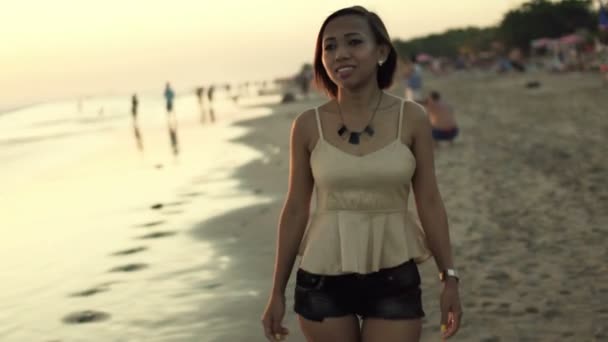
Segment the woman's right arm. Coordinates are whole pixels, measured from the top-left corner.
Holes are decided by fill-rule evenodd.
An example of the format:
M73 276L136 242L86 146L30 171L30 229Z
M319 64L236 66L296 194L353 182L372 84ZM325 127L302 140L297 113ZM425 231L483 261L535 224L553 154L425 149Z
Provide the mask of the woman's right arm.
M291 128L289 153L290 155L288 189L285 202L279 219L273 282L272 295L284 296L286 286L294 264L303 235L308 221L310 204L314 183L309 161L310 153L310 140L311 122L314 128L314 114L309 111L301 114L294 121Z

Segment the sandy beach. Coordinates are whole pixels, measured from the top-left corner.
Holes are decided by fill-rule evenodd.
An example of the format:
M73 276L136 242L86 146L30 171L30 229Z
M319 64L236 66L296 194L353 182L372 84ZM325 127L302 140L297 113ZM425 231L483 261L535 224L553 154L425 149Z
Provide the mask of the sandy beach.
M6 180L34 162L16 163L3 174L6 182L0 194L0 203L9 215L1 215L0 224L8 233L0 246L1 270L0 301L5 305L0 314L0 340L9 342L136 341L218 342L264 341L260 320L271 283L277 221L287 186L289 128L295 115L325 101L314 95L291 104L279 105L257 100L231 109L230 119L202 127L192 98L180 99L180 141L183 148L177 161L171 157L161 111L143 125L146 156L137 153L128 119L88 137L92 147L71 160L51 163L13 183ZM457 74L427 81L428 88L438 89L456 108L462 134L453 146L441 146L436 155L437 176L448 213L456 266L460 270L464 320L460 333L452 341L605 341L608 337L608 265L608 189L604 184L608 174L606 153L608 89L601 87L599 78L589 75L520 75ZM433 260L421 265L425 317L422 342L439 341L439 285ZM289 284L286 322L291 331L288 341L303 341L292 308L293 276ZM528 80L540 80L541 88L531 90L523 87ZM67 148L59 143L52 149Z
M608 107L608 96L597 78L589 75L513 75L505 77L469 74L429 80L428 88L438 89L456 108L461 127L461 136L454 146L441 146L436 155L437 174L448 213L456 263L462 274L461 294L465 313L462 329L453 341L601 341L608 338L606 320L608 313L604 303L608 302L607 251L608 189L601 184L608 175L605 145L608 127L604 109ZM299 108L276 107L277 115L239 124L254 130L239 140L263 152L267 158L249 164L236 173L244 180L245 188L269 195L274 202L232 213L216 221L218 226L247 218L247 228L240 230L242 243L233 248L247 253L243 266L258 264L248 275L251 283L259 284L261 293L268 288L272 266L276 220L283 199L287 177L287 146L289 125L294 116L311 104L305 103ZM438 303L439 288L434 261L429 261L420 266L423 278L423 301L426 315L422 341L438 341L440 313ZM293 334L289 341L304 341L297 329L295 316L291 311L286 319ZM540 89L528 89L523 86L530 80L540 80ZM235 332L229 340L256 340ZM251 329L256 329L256 312L252 312L251 321ZM254 300L262 307L266 297ZM289 287L288 306L293 304Z

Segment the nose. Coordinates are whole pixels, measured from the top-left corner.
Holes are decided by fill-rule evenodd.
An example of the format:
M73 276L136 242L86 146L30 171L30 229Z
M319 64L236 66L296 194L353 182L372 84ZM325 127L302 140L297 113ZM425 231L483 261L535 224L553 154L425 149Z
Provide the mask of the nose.
M339 61L347 59L350 57L350 52L348 48L348 47L343 44L338 44L337 48L336 46L336 51L335 55L336 61Z

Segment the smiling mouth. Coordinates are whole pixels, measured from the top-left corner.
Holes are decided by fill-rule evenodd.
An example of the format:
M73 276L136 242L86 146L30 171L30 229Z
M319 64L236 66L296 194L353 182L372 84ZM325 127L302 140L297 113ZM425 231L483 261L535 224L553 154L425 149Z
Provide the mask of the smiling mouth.
M335 70L336 73L340 73L349 72L353 70L354 70L354 66L343 66L336 69Z

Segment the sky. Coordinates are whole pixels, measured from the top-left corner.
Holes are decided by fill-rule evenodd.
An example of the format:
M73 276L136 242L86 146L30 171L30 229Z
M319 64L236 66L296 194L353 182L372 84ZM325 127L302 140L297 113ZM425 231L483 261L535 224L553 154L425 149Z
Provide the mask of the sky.
M285 0L61 0L0 0L0 30L2 37L0 48L0 109L45 100L100 94L162 91L165 81L171 81L177 91L189 91L193 86L221 82L270 79L291 75L303 64L312 60L316 35L325 17L337 9L358 4L378 13L385 23L392 38L407 39L452 28L468 26L487 26L497 24L504 13L526 1L512 0L440 0L430 1L408 0L345 1L317 0L295 1Z

